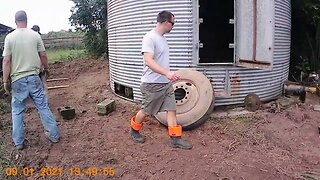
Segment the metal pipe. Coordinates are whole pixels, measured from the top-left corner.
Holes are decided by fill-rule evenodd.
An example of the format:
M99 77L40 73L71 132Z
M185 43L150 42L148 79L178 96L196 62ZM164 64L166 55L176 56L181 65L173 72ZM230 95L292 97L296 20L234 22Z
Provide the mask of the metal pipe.
M284 94L292 93L298 95L299 95L306 92L307 91L307 87L306 87L302 85L288 84L284 84Z
M309 88L302 85L288 84L284 84L284 90L283 88L284 94L285 95L292 95L299 96L300 101L303 103L305 102L306 97L306 93L308 89Z

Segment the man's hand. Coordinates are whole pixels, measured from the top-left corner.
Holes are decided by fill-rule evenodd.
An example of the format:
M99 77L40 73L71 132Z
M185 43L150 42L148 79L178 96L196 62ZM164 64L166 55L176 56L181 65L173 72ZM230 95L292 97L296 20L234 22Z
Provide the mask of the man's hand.
M49 71L47 70L49 69L45 69L40 72L40 77L42 77L42 76L46 78L44 79L48 79L48 78L50 75Z
M11 90L11 83L9 82L4 82L3 85L4 85L4 89L7 94L10 94Z
M48 69L44 69L43 71L46 78L47 80L50 75L50 73Z
M173 71L169 71L166 73L166 77L170 80L174 82L175 81L179 80L180 78L180 76L175 72Z

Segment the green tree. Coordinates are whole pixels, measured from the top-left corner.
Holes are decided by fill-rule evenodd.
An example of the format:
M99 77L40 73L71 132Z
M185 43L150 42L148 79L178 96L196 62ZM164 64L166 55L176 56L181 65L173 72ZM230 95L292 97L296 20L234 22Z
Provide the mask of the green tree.
M292 0L292 54L291 69L290 73L293 75L298 76L300 71L304 72L306 75L312 71L320 71L320 0Z
M84 38L83 40L86 48L89 54L97 56L100 56L107 51L107 46L106 23L107 22L106 1L104 0L71 0L76 4L71 10L72 14L69 20L74 27L78 30L85 32Z

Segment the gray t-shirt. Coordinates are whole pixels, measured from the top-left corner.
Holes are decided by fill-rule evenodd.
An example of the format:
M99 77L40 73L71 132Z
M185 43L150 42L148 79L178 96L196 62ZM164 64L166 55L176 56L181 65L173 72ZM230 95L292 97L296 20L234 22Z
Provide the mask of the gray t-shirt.
M170 69L169 56L169 47L165 37L161 35L157 32L155 30L151 30L144 36L142 44L142 48L141 52L142 54L146 52L155 54L154 55L154 59L156 62L158 64L164 68L169 70ZM141 82L146 83L167 83L171 81L164 75L162 75L151 70L148 66L144 65L143 72L141 80Z

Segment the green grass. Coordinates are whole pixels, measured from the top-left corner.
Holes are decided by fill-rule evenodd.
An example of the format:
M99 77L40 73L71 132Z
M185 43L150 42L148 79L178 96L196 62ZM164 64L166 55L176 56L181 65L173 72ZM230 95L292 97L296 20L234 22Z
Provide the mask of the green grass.
M77 59L88 56L85 50L79 50L61 49L49 49L47 50L46 50L48 58L49 63L51 63L65 61Z

